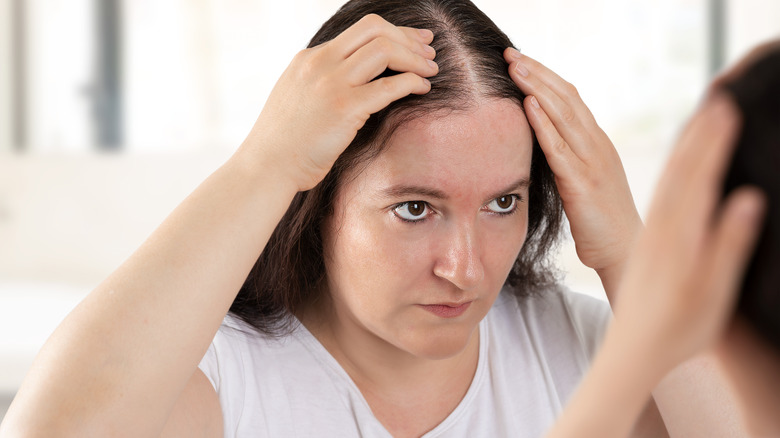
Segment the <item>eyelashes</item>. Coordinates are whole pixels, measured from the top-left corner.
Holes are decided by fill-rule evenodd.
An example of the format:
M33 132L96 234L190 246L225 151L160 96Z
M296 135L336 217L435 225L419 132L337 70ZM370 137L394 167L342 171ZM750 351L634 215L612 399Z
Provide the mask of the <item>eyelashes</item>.
M397 205L393 209L393 213L400 219L406 222L418 223L422 221L431 214L432 209L428 203L424 201L408 201Z
M392 211L397 218L408 223L419 223L423 222L436 212L426 201L407 201L393 206ZM522 197L517 194L509 194L495 198L481 208L490 213L501 216L507 216L515 213L518 209L518 204L522 201Z

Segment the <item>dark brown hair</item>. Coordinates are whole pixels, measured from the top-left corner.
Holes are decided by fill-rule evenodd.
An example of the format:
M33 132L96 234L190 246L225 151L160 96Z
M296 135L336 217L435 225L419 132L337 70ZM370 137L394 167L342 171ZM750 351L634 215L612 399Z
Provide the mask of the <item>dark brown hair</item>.
M740 313L748 319L762 336L776 347L780 348L780 175L780 87L780 44L776 44L770 51L747 68L745 72L724 87L731 93L743 115L743 126L724 185L724 195L728 194L736 187L748 184L758 187L763 191L769 202L761 234L743 280L739 306Z
M506 35L469 0L354 0L345 4L313 37L308 47L314 47L332 39L366 15L377 14L394 25L428 29L433 32L439 73L431 78L431 91L424 95L410 95L392 103L381 111L371 116L323 180L311 190L297 194L269 240L231 307L231 312L263 333L278 334L291 327L292 317L306 305L320 299L325 290L325 270L321 229L325 221L333 212L333 199L346 173L375 157L398 126L420 115L444 114L448 111L468 109L481 98L504 98L513 100L522 108L523 94L509 77L507 64L503 58L503 50L513 45ZM526 241L506 281L519 297L555 280L548 255L557 241L562 222L562 206L552 173L534 136L529 195L528 231ZM383 75L396 74L388 69Z

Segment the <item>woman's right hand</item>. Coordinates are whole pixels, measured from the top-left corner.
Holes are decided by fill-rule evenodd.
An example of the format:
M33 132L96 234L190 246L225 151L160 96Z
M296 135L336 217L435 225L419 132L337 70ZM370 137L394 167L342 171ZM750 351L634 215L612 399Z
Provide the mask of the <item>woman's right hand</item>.
M436 74L439 68L433 60L436 51L428 45L433 39L432 31L394 26L377 15L366 16L332 40L318 46L300 51L277 82L251 132L242 147L271 156L272 161L282 167L301 191L310 189L323 179L337 158L348 146L370 115L382 109L392 102L410 94L425 94L431 89L427 78ZM373 80L388 68L400 74ZM257 151L255 146L261 144L264 150Z

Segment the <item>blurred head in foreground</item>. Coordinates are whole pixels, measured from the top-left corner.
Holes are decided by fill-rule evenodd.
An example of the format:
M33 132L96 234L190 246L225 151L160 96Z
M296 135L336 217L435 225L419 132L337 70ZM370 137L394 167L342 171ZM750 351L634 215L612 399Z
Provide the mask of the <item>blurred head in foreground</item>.
M743 125L724 187L724 194L741 185L747 184L759 187L767 197L767 213L757 247L748 267L743 282L737 317L723 344L722 353L724 369L732 384L742 406L742 416L754 436L780 436L780 371L780 40L758 48L722 82L722 86L732 95L742 114Z

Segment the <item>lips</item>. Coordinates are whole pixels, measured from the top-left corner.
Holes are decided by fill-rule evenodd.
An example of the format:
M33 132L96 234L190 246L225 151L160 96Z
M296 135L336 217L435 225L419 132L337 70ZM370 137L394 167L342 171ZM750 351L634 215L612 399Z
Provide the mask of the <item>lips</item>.
M464 314L473 301L469 301L464 303L444 303L428 305L419 305L425 310L441 318L454 318Z

